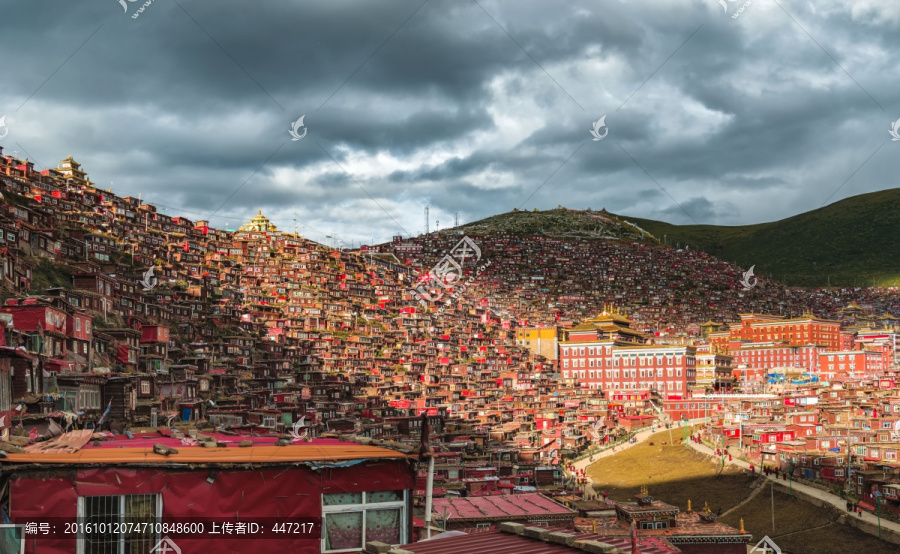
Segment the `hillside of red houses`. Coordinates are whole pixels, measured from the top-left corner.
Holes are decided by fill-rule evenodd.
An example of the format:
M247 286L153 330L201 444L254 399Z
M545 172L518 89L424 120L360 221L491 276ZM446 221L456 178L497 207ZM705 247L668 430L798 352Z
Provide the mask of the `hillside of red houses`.
M437 455L436 496L485 495L563 488L567 477L559 461L610 442L633 428L707 416L725 441L742 444L751 458L794 471L797 476L835 484L853 475L860 497L880 491L897 506L897 443L889 437L900 417L896 362L900 293L882 288L798 290L763 279L749 291L740 286L742 269L697 251L622 240L543 236L529 237L459 228L352 251L327 248L296 233L281 232L261 212L236 230L215 229L206 221L168 215L139 199L99 189L71 156L47 171L0 151L0 285L5 299L0 311L0 420L6 452L79 428L120 434L183 425L250 438L302 430L310 437L358 436L417 444L424 412Z

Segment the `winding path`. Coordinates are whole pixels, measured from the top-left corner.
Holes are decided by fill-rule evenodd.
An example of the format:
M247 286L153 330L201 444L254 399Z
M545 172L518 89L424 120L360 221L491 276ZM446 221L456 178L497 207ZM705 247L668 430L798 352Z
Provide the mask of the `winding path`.
M751 501L763 491L766 485L766 481L760 481L751 493L742 501L738 504L729 509L723 513L718 517L723 517L728 515L734 511L740 508Z
M846 511L846 501L838 496L814 487L792 481L790 485L796 490L827 503L840 511ZM861 527L859 529L870 534L877 535L878 517L874 514L864 511L860 519L872 525L877 530L872 533L869 526ZM900 524L886 519L882 518L880 524L882 528L900 534ZM714 456L714 451L705 445L689 442L690 447L697 451L710 456ZM766 476L764 483L773 481L781 487L787 488L789 484L785 481L779 481L775 475ZM749 470L750 464L735 458L727 463Z

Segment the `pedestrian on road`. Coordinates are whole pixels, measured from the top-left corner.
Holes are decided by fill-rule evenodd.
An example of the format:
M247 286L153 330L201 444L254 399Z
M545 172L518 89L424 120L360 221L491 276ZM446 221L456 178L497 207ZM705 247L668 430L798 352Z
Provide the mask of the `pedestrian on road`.
M852 505L848 500L846 503L846 508L847 512L851 512Z
M862 518L862 511L861 507L857 504L857 509L858 517Z

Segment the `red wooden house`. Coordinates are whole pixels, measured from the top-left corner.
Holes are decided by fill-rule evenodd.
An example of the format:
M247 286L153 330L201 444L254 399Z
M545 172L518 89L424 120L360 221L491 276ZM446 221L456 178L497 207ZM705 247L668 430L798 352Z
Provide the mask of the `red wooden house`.
M185 446L180 439L157 434L137 435L133 440L119 436L97 444L87 444L90 434L79 441L78 431L28 448L25 454L10 454L2 464L4 503L10 506L10 519L17 524L37 523L35 532L25 535L25 553L122 552L148 552L166 538L183 552L274 553L360 552L368 541L379 541L398 546L411 541L411 494L415 481L415 464L405 453L326 438L284 446L273 445L274 437L253 437L252 446L240 447L233 436L215 435L219 447ZM176 449L168 455L155 453L152 446L161 443ZM40 522L50 522L46 533L41 530ZM114 530L128 528L123 535ZM75 522L95 524L79 526Z

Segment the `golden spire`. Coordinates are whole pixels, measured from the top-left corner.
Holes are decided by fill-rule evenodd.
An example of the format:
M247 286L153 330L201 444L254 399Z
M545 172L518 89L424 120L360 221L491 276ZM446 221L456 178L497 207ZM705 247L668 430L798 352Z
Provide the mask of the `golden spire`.
M742 517L740 520L740 528L739 532L743 534L746 533L744 526L744 521Z
M692 508L691 499L688 499L687 504L687 512L690 513L692 512Z
M704 507L703 511L708 514L709 513L711 512L707 502L704 502Z
M646 485L642 485L640 491L642 495L649 495Z

